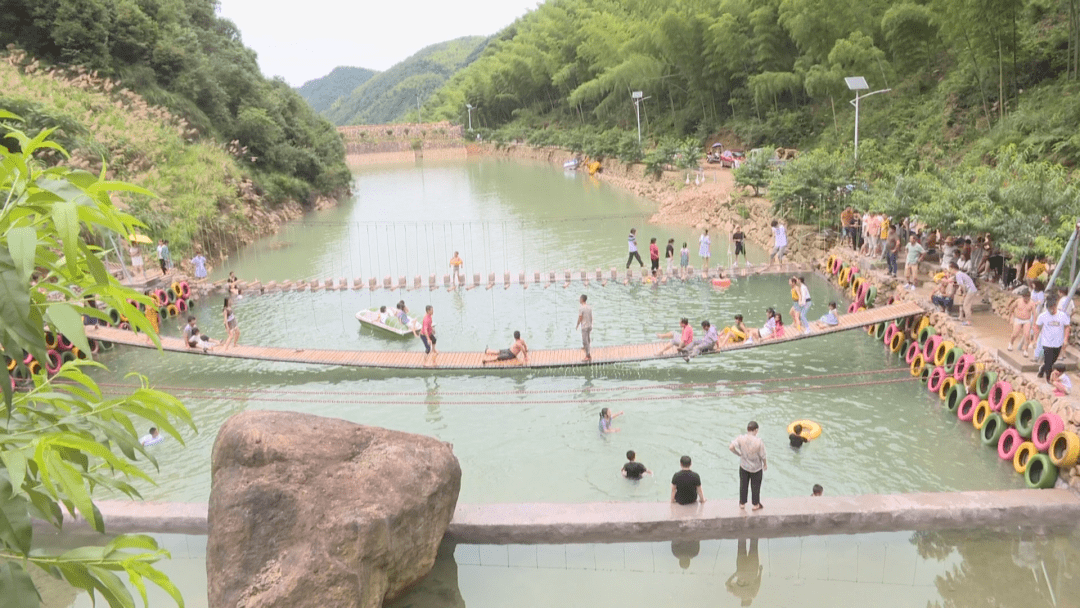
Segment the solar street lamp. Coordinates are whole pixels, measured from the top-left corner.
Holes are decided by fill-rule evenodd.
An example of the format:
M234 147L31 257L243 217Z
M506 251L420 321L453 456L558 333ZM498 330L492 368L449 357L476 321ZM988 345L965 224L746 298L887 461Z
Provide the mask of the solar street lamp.
M845 81L848 88L856 93L856 97L850 101L855 107L854 155L856 164L858 157L859 110L859 101L863 98L880 93L888 92L892 89L883 89L860 95L858 91L868 90L869 87L864 77L858 76L856 77L846 77Z

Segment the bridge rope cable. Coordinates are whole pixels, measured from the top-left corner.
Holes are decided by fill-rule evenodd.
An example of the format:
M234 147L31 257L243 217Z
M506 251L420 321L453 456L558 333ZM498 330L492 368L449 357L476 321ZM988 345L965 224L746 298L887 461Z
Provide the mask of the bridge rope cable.
M674 397L669 395L642 396L623 398L610 398L598 399L588 398L553 400L528 401L529 404L555 405L578 404L587 400L590 404L607 403L630 403L677 399L690 400L789 393L794 393L889 385L916 381L918 378L907 377L898 379L827 385L814 385L802 387L790 387L771 389L723 391ZM318 402L322 404L347 405L430 405L432 397L441 397L442 393L434 394L425 394L426 399L419 401L352 399L332 399L320 398ZM294 398L276 397L257 395L241 395L223 394L219 391L212 399L232 401L251 401L293 403L298 400ZM442 405L520 405L522 400L506 401L439 401ZM103 394L125 394L105 392Z
M645 387L594 387L582 388L481 391L440 391L439 396L486 396L507 395L601 393L624 391L659 390L679 390L736 386L754 384L767 384L891 374L908 373L907 367L875 370L846 372L794 377L781 377L709 382L683 383L668 383ZM229 387L229 391L241 393L257 393L306 396L333 395L408 396L429 396L428 391L364 391L360 394L357 390L342 391L249 388ZM169 392L218 393L224 389L208 387L170 386L161 385L152 388ZM102 383L98 387L134 389L140 386L126 383Z

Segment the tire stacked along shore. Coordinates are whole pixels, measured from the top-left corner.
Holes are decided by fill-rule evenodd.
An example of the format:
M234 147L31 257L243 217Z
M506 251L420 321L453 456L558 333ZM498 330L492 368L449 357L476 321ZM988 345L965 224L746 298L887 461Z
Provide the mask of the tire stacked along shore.
M943 313L929 312L917 316L867 327L868 336L882 342L885 349L905 360L912 376L919 379L931 394L937 397L945 411L972 425L983 446L996 450L997 457L1009 462L1030 488L1052 488L1059 479L1074 488L1080 487L1080 441L1075 420L1063 418L1073 411L1069 405L1046 390L1001 367L988 349L958 337L952 320ZM820 266L825 275L852 299L848 313L872 308L879 298L878 292L897 291L886 300L888 304L911 298L902 290L895 290L896 285L886 285L841 252L835 252L822 260Z

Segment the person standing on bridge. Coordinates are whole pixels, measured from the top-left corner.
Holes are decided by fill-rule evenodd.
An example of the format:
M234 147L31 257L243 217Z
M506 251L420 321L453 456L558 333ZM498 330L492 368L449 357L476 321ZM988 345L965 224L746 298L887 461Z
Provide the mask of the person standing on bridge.
M737 266L737 260L740 254L744 257L744 265L748 267L749 263L747 257L745 242L746 236L741 226L742 225L735 225L735 230L732 235L732 239L734 243L734 255L732 261L732 267Z
M236 346L240 336L240 331L238 325L238 321L231 306L229 298L224 298L223 309L223 321L227 332L227 336L221 348L226 349L231 345Z
M424 366L429 367L434 366L437 358L438 352L436 346L436 339L433 327L433 305L427 305L425 309L426 314L422 322L420 336L422 342L425 348L425 358ZM430 355L430 360L427 359Z
M759 424L755 421L750 421L747 426L747 432L733 440L729 446L729 450L740 458L740 489L739 508L744 510L747 501L748 489L751 489L753 510L760 510L763 506L760 501L760 490L764 470L768 470L765 445L758 436Z
M771 225L773 236L773 248L770 254L770 260L769 264L772 265L774 261L778 264L782 264L784 255L788 245L788 240L786 232L786 226L777 220L772 220Z
M457 286L463 283L461 272L463 261L460 256L458 251L455 251L453 256L449 263L452 269L452 273L453 285Z
M631 228L628 238L628 249L629 253L626 265L627 270L635 258L642 268L644 265L639 253L636 238L636 228Z
M591 306L587 304L587 295L583 294L580 297L580 304L579 315L576 326L581 332L583 348L585 355L584 362L591 362L591 333L593 325L593 318Z
M709 263L711 255L711 240L709 236L709 232L707 228L705 228L702 235L699 238L699 255L703 261L703 270L707 273L709 267Z
M650 240L650 248L651 273L654 278L657 277L660 266L660 253L656 237L652 237Z
M670 237L665 247L666 271L666 276L671 276L673 273L673 268L675 249L674 245L675 239Z

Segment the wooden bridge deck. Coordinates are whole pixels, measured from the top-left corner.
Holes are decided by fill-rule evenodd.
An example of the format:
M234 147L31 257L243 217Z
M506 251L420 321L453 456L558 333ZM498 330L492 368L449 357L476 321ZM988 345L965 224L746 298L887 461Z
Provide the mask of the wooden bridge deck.
M226 350L216 347L205 353L200 349L188 348L181 338L161 337L162 348L166 351L208 356L320 365L377 368L424 369L424 353L419 351L398 352L382 351L352 351L251 346L243 345L231 347ZM530 368L549 368L636 362L681 356L670 351L662 357L657 354L668 342L663 342L598 347L592 348L592 362L585 363L581 348L530 351ZM751 344L735 344L701 356L714 356L720 353L788 342L841 332L925 312L921 306L912 301L839 316L839 325L806 334L792 332L784 337ZM486 365L482 364L483 352L443 352L438 355L436 368L463 370L523 367L519 361L494 362ZM155 348L148 344L144 336L128 330L102 327L88 332L88 337L141 348Z

